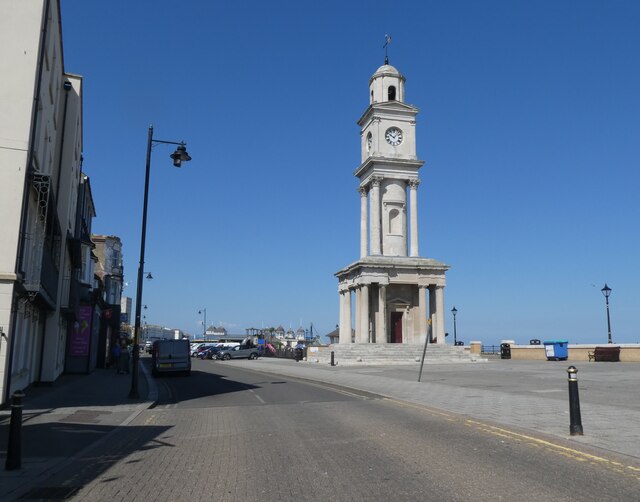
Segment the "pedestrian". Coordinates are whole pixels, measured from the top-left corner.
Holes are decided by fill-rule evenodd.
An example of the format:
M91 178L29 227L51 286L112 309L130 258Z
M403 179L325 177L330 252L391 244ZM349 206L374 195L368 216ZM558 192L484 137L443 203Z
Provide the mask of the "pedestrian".
M120 346L118 342L116 342L112 350L113 362L118 374L121 372L120 367L121 350Z
M129 365L130 357L127 345L126 340L122 339L121 341L120 354L120 363L119 367L121 372L128 374L130 373Z

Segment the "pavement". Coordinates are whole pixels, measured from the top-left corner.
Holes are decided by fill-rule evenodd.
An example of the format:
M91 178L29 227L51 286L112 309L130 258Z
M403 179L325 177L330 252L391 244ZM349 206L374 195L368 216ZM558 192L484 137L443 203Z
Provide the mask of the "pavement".
M6 470L7 447L9 435L11 408L0 410L0 500L13 500L30 487L39 485L50 475L71 464L87 450L97 448L121 427L125 427L144 410L152 406L157 396L157 389L141 364L141 370L138 382L139 399L130 399L131 374L119 374L113 369L98 369L89 374L75 374L63 375L50 385L30 387L24 391L21 439L21 469Z
M597 362L577 364L582 421L584 436L570 436L567 369L571 364L564 361L529 361L493 360L483 363L425 364L419 380L420 365L362 366L323 364L285 359L261 358L257 360L211 361L212 365L231 364L248 369L377 395L433 410L483 422L488 427L518 432L523 437L541 438L589 451L595 456L619 456L640 470L640 389L637 382L640 371L640 363L615 363ZM51 386L30 388L25 391L22 434L22 465L20 469L4 471L11 410L0 410L0 500L14 500L30 488L41 485L48 477L75 462L88 450L97 448L151 406L157 398L157 388L142 363L139 384L140 399L128 399L132 376L118 374L113 370L97 370L87 375L63 375Z

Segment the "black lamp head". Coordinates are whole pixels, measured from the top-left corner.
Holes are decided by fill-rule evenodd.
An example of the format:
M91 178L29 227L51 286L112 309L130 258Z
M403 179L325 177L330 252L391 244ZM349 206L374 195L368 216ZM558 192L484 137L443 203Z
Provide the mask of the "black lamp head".
M174 153L170 155L173 161L174 166L180 168L183 162L190 161L191 159L186 150L186 145L182 142L176 149Z

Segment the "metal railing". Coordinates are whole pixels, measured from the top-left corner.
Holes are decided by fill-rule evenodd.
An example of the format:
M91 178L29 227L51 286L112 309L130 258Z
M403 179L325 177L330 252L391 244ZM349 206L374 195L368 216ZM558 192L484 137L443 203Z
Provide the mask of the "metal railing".
M500 354L501 349L500 345L482 345L481 348L481 353L484 354Z

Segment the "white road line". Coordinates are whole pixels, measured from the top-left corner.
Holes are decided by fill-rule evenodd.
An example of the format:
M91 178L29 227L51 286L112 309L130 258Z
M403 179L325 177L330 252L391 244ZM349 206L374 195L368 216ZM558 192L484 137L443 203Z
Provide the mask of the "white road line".
M266 404L266 403L259 395L254 392L254 390L250 389L249 388L249 392L252 393L261 404Z

